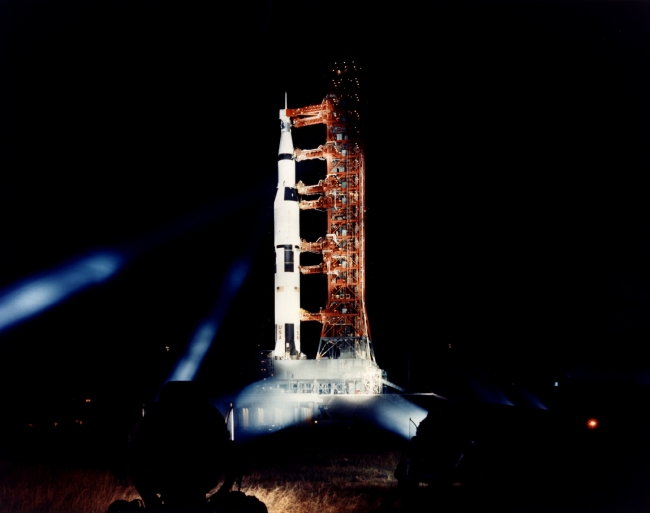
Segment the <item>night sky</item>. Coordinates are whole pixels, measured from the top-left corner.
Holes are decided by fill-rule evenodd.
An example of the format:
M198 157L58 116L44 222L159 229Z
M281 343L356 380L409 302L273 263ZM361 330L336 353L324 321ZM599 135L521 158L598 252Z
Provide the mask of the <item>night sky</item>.
M152 398L201 321L210 314L232 262L250 259L250 270L217 335L199 376L216 393L244 382L258 348L273 348L273 201L277 176L278 114L287 90L290 108L319 102L327 92L332 62L347 59L360 63L367 167L367 306L377 361L393 381L406 386L410 351L412 388L435 389L444 368L480 365L490 373L549 381L577 366L650 371L643 354L650 336L649 158L650 114L650 5L640 2L401 2L388 9L365 2L215 2L115 1L2 2L0 14L0 285L3 289L99 248L125 250L131 259L111 281L90 288L33 319L0 333L0 384L10 397L43 403L64 396L110 397L133 405ZM320 277L303 277L304 307L313 310L325 305L325 284ZM324 234L325 218L311 211L303 216L302 236L311 241ZM323 128L293 132L296 147L314 147L325 139ZM303 349L314 358L320 326L303 326ZM319 174L299 163L298 178L312 184Z

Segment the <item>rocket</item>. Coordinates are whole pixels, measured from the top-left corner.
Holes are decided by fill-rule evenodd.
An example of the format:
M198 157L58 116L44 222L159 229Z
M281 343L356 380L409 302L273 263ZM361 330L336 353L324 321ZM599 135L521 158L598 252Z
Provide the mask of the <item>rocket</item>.
M296 165L293 155L294 150L291 132L291 121L286 112L286 95L285 98L285 109L280 110L281 131L278 158L278 184L274 204L275 287L275 340L274 359L289 359L306 358L300 352L300 282L299 259L300 251L299 218L299 205L296 184Z

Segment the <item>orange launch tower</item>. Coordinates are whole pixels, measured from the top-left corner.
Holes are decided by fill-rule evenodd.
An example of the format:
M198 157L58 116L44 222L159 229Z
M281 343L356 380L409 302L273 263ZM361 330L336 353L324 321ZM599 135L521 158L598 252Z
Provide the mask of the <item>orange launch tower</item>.
M317 209L326 211L327 227L325 236L313 242L302 241L301 251L321 254L323 259L320 264L300 267L302 274L324 273L327 277L327 305L316 314L301 310L301 320L322 322L322 331L316 358L360 358L375 361L366 310L365 295L365 170L364 152L359 132L358 92L359 87L357 66L352 62L335 63L332 90L320 104L286 110L295 128L318 124L326 125L326 142L315 149L293 151L296 162L308 159L322 159L327 163L326 176L315 185L308 185L298 182L297 189L301 197L300 210Z

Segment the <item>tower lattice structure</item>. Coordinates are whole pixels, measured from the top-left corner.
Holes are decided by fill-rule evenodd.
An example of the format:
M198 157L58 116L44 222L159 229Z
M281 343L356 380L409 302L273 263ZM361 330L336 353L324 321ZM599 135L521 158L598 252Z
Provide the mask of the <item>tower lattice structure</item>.
M317 321L323 324L316 358L345 358L369 360L376 364L366 309L365 232L365 160L360 128L358 68L355 63L335 63L332 89L320 104L286 110L295 128L324 123L326 130L326 142L317 148L308 150L294 149L294 160L320 159L326 162L326 176L314 185L297 184L301 210L316 209L325 211L327 218L326 235L313 242L301 241L301 251L322 254L322 263L299 267L303 274L325 274L327 279L327 300L325 308L316 313L301 310L301 321Z

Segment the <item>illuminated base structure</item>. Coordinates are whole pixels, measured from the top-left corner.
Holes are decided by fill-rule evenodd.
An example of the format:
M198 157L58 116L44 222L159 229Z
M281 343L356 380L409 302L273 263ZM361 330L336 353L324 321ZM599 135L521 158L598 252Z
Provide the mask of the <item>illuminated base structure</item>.
M298 423L309 423L334 420L329 410L334 404L339 404L343 400L348 404L363 402L370 397L382 394L384 385L382 371L372 361L361 359L321 359L317 360L267 360L274 365L274 376L250 387L247 392L241 395L236 403L240 426L254 428L265 427L278 429Z
M380 369L375 363L367 359L341 359L333 359L273 361L274 367L274 379L267 381L269 386L281 393L294 393L298 394L311 393L319 395L334 395L338 394L367 395L383 393L383 387L387 384L385 372Z
M386 380L386 372L381 370L374 361L366 358L346 358L345 352L338 358L323 358L312 360L280 360L271 358L272 351L268 351L265 358L261 360L263 373L269 376L252 385L232 400L235 406L235 422L239 429L252 432L262 430L277 430L297 424L324 424L348 421L354 416L365 419L375 408L369 407L381 398L396 400L400 396L383 394L386 386L400 388ZM367 407L371 408L368 412L360 413Z
M389 394L337 393L337 386L329 389L329 393L320 386L329 379L328 373L339 369L316 368L316 369L323 372L321 379L313 378L310 384L307 377L302 378L296 373L294 378L262 381L250 386L235 396L223 398L214 404L222 411L228 411L228 404L234 405L232 422L235 439L248 439L294 426L325 427L339 424L348 425L356 424L377 426L408 439L414 434L414 428L426 415L426 411L399 394ZM304 362L297 361L291 363L306 365L304 369L315 368L315 360ZM349 374L348 386L357 387L356 380L350 379L358 373L355 371ZM314 379L318 384L319 392L309 392L314 389ZM297 370L301 365L295 365L293 370Z
M384 395L385 387L389 386L401 390L398 386L389 382L385 372L370 358L356 358L344 352L337 358L323 358L312 360L272 359L272 351L266 351L261 360L262 372L268 377L252 385L233 400L235 407L235 422L239 430L248 431L252 434L261 430L276 430L298 424L318 424L325 425L355 419L380 423L382 419L372 418L382 408L377 408L378 402L403 400L398 395Z

